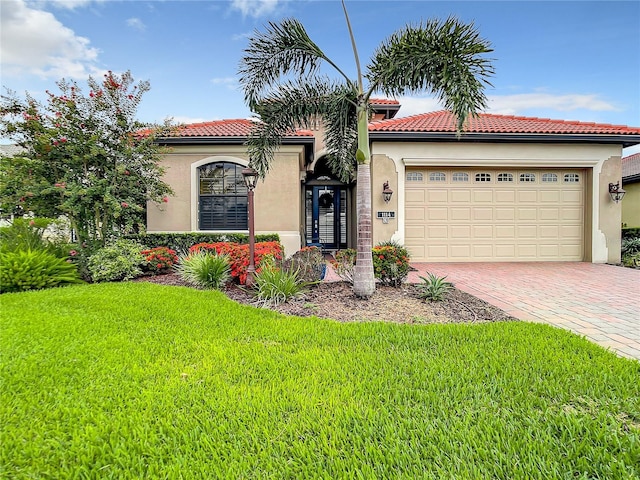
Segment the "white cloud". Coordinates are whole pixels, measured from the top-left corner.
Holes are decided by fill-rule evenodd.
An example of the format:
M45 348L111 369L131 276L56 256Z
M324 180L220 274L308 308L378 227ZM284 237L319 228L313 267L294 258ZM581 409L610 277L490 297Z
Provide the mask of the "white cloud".
M127 19L126 23L129 27L142 31L146 30L146 25L138 18L131 18Z
M559 95L555 95L547 93L530 93L526 94L519 94L499 96L489 96L489 106L488 111L492 113L515 115L520 113L528 109L548 109L560 112L568 112L580 109L592 111L616 111L620 110L610 103L601 99L596 95L573 94Z
M397 98L401 106L400 110L398 112L397 117L405 117L420 114L441 110L442 108L437 99L433 97L413 97L403 96Z
M174 124L190 124L208 122L217 120L221 120L218 118L203 118L199 117L179 116L170 117Z
M219 78L215 78L211 79L211 83L215 85L221 85L225 86L229 89L232 90L236 90L238 87L238 82L236 78L234 77L217 77Z
M232 36L232 40L236 41L238 40L242 40L248 38L249 38L254 34L251 32L244 32L246 33L235 34Z
M95 63L98 57L99 50L90 46L90 40L76 35L73 31L57 20L52 13L28 7L23 0L3 0L0 28L0 56L3 74L9 76L19 76L25 74L34 74L43 77L64 78L85 78L89 75L99 73Z
M488 96L488 106L487 113L506 115L527 115L527 111L534 110L546 110L557 118L565 117L567 112L571 112L576 110L597 111L617 111L621 110L611 103L604 100L597 95L573 94L558 95L537 92L533 93L506 95L494 95ZM403 117L440 110L443 108L435 97L406 97L398 97L401 107L397 117Z
M232 0L231 4L231 8L240 11L244 17L249 16L257 18L271 14L277 9L279 0Z

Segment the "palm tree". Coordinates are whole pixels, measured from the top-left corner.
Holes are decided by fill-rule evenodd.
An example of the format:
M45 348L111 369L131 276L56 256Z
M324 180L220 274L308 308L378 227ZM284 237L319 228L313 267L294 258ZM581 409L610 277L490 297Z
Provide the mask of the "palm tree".
M270 22L263 33L257 32L250 39L240 63L240 80L247 104L260 118L247 143L252 165L261 177L265 176L283 137L299 127L308 128L311 118L321 117L325 126L325 141L330 167L338 177L346 181L353 178L354 168L357 164L357 258L354 276L354 293L361 297L370 297L375 291L372 257L370 157L368 123L371 117L370 97L378 91L390 97L426 91L436 94L445 108L455 113L459 135L468 116L486 107L484 88L493 72L491 61L482 56L491 50L488 42L480 37L473 24L464 24L452 17L444 21L432 20L416 26L407 26L384 41L375 52L364 75L361 69L356 46L344 0L343 7L354 53L357 77L353 80L331 60L310 38L301 23L294 19L286 19L278 23ZM334 68L341 78L334 80L318 73L323 62Z

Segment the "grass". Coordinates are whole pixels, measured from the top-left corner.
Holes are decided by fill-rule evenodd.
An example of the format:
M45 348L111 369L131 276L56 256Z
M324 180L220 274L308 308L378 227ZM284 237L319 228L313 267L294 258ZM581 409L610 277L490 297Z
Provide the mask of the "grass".
M543 325L521 323L415 326L379 323L341 323L325 320L293 318L232 303L222 293L138 283L78 286L0 296L0 380L0 478L438 478L457 479L640 478L640 363L619 357L575 335Z

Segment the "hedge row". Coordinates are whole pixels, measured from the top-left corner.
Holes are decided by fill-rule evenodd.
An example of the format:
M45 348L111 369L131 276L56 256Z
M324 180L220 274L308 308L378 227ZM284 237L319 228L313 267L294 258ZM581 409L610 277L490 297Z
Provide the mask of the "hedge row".
M167 247L178 252L187 252L194 245L202 243L208 243L227 242L243 244L248 244L248 235L239 233L206 233L190 232L188 233L154 233L127 235L126 238L136 241L150 248L163 247ZM280 240L278 233L272 233L270 234L261 234L255 236L255 242L279 242Z

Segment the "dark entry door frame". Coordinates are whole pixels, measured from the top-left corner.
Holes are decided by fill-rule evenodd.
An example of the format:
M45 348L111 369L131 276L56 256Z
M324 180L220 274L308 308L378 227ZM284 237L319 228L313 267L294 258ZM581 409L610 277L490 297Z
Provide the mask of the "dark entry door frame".
M324 249L332 250L347 248L347 224L347 187L342 185L307 185L305 191L306 245L319 245Z

